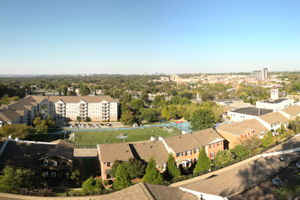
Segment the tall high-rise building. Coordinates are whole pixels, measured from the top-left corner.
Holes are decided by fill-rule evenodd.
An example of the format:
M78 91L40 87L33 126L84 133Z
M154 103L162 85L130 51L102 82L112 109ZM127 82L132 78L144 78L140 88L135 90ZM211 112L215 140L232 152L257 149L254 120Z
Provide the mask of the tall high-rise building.
M263 68L261 72L261 77L262 81L264 81L268 79L268 68Z

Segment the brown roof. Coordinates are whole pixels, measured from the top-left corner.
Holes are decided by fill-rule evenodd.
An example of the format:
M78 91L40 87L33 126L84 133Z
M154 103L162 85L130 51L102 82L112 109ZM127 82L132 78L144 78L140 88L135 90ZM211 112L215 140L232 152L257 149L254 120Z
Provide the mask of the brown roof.
M289 122L289 119L285 117L285 116L278 112L273 112L271 113L270 113L260 116L260 120L261 119L269 124L281 123L285 124Z
M126 161L130 158L133 158L133 155L130 147L128 143L117 143L113 144L99 144L97 145L99 152L99 154L101 161L106 162L114 162L115 160L119 160Z
M134 148L135 149L131 149L136 152L138 157L141 159L146 161L147 162L149 161L152 156L156 161L157 164L165 164L167 161L168 157L168 153L166 149L161 141L146 141L148 142L144 142L131 144Z
M260 123L257 119L250 119L248 120L244 120L242 121L229 124L223 124L217 127L217 131L225 131L232 134L236 135L240 135L244 133L247 130L253 130L255 135L260 135L258 134L262 133L268 129Z
M189 150L196 149L200 148L216 140L224 140L224 138L217 133L214 129L210 128L208 129L207 129L195 132L171 137L167 138L164 139L167 144L167 145L171 147L175 153L182 152Z
M298 105L293 105L287 108L282 110L284 112L288 114L293 117L299 115L300 113L300 106Z
M83 100L84 101L88 103L98 103L104 100L105 100L109 102L116 102L120 101L118 99L114 99L109 96L43 96L43 99L42 98L41 100L41 96L32 96L35 100L40 102L44 99L48 99L47 100L55 103L56 102L60 101L60 100L66 103L77 103Z
M146 183L139 183L132 186L116 192L108 195L106 197L111 200L143 200L197 200L198 198L192 194L187 192L182 191L182 190L177 187L171 187L159 185L150 184Z

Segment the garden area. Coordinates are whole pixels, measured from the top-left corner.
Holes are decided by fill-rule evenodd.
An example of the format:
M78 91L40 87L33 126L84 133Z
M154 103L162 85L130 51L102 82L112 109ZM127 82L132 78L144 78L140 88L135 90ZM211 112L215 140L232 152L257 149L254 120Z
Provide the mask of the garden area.
M121 130L94 132L90 131L84 132L78 132L71 134L70 139L78 148L95 148L97 144L108 143L131 142L139 141L148 140L152 137L162 136L163 137L168 137L176 135L181 134L181 131L173 127L152 127L150 128L144 128L128 130Z

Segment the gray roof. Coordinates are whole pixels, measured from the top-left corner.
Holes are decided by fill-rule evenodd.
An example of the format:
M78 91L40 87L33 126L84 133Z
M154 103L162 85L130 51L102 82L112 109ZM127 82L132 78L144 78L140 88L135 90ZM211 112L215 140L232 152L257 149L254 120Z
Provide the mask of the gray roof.
M273 99L275 100L271 99L265 100L261 102L267 103L274 104L280 103L289 99L285 98L281 98L279 99Z
M247 107L245 108L239 108L231 111L229 112L233 112L243 114L251 115L255 116L259 116L269 113L273 112L274 111L270 109L266 109L251 107Z
M6 146L2 155L0 158L0 163L4 165L10 165L19 167L30 168L39 168L41 163L40 159L51 156L57 156L66 158L72 161L73 155L73 145L65 141L59 144L52 143L31 143L19 141L8 141L7 146ZM68 155L72 154L72 156Z

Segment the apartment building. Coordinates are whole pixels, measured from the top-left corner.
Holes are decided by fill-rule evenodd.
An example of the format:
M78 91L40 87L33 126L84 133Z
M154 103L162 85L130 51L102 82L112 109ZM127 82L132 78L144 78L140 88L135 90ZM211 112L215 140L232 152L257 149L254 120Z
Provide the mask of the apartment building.
M3 123L14 124L22 123L31 124L35 116L39 114L42 115L51 115L55 119L66 119L75 120L79 117L85 120L88 116L92 121L118 121L118 110L119 104L118 99L114 99L109 96L28 96L20 100L9 105L0 108L0 127Z
M213 159L216 154L219 150L224 150L224 138L219 135L214 129L207 129L182 135L175 136L168 138L164 138L160 137L159 140L153 141L147 141L132 143L103 144L97 144L99 162L100 162L102 180L111 179L110 172L112 165L115 160L122 161L126 161L130 158L134 158L147 163L152 156L156 161L156 166L159 171L162 172L166 171L168 155L171 154L174 156L177 166L185 168L190 166L197 161L200 148L204 148L209 158Z
M268 130L261 122L256 119L247 119L249 120L245 120L238 122L227 124L222 124L216 128L217 132L228 141L228 146L226 146L230 149L233 148L244 140L251 137L256 136L260 138L262 138L264 135Z
M113 164L115 160L122 161L126 161L131 158L135 158L144 162L148 162L152 156L156 161L156 166L158 170L162 172L166 169L166 165L168 157L168 153L161 141L143 141L145 142L131 143L127 143L105 144L97 144L98 156L101 168L101 176L102 180L111 179L110 172Z
M26 168L43 172L47 178L61 179L67 179L70 177L73 166L73 157L74 145L68 142L62 140L58 140L51 142L24 141L8 139L1 147L0 152L0 162L1 166L12 166Z
M204 148L207 155L210 159L214 159L217 152L224 149L224 143L225 139L221 136L213 129L207 129L182 135L174 136L167 138L160 138L168 152L174 156L177 166L185 168L190 166L197 161L199 153L199 149Z

